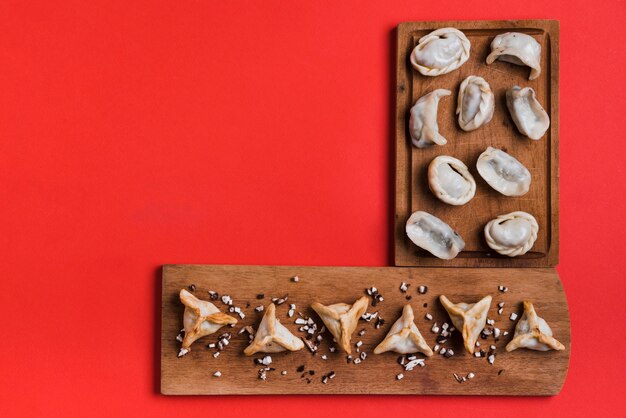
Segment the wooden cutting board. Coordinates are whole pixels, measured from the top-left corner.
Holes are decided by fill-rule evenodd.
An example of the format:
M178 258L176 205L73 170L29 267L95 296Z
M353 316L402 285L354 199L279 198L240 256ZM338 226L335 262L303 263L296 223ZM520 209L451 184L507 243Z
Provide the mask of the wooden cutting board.
M567 302L559 277L554 269L400 268L227 266L212 265L167 265L163 267L161 337L161 392L168 395L279 394L370 394L557 395L564 383L570 356L570 323ZM360 321L357 331L364 329L364 336L353 335L352 342L362 341L361 350L368 355L361 364L348 363L345 354L339 351L331 353L332 338L326 332L315 356L306 349L296 352L272 354L274 371L268 372L266 381L258 379L259 366L253 360L262 356L245 357L242 352L248 343L248 336L236 334L243 326L251 325L256 328L263 314L254 312L255 306L269 304L272 297L288 297L287 302L277 308L277 318L296 335L304 336L292 319L287 316L290 302L296 304L298 310L321 325L321 321L309 307L314 300L323 303L352 302L365 294L365 288L377 287L385 299L375 307L370 306L368 312L378 311L386 323L376 330L373 322ZM432 323L451 322L437 298L443 293L454 302L475 302L487 295L494 297L488 317L495 320L495 326L511 334L495 343L492 337L479 340L483 348L496 344L496 361L490 366L485 358L476 358L464 351L461 336L457 331L443 346L454 350L454 356L447 358L437 354L425 360L426 366L404 371L395 353L373 354L373 349L384 337L406 303L410 303L415 312L416 324L431 347L435 345L436 334L431 332ZM247 316L233 328L225 328L194 343L191 352L182 358L176 357L181 344L175 339L182 327L183 305L179 302L178 292L194 284L196 297L209 300L208 290L229 295ZM508 318L513 311L521 317L523 299L532 300L538 313L551 327L555 337L565 345L565 351L539 352L521 349L508 353L503 349L512 337L515 323ZM216 359L206 344L215 342L222 331L234 334L229 344ZM472 371L474 378L459 384L453 375L466 376ZM323 385L322 376L335 371L336 377ZM402 281L411 285L405 294L398 289ZM505 302L503 315L496 314L498 302ZM429 287L426 294L418 294L420 284ZM219 300L214 304L223 310L227 307ZM506 286L509 292L501 293L497 286ZM398 373L404 373L404 380L395 380ZM222 377L214 377L213 372L220 370ZM425 318L427 312L433 316L433 322ZM297 275L301 279L296 283L290 279ZM265 294L265 299L257 300L257 294Z
M396 185L395 208L395 265L402 266L493 267L549 267L558 264L558 220L559 86L559 22L552 20L408 22L399 25L397 33L396 90ZM470 58L459 69L444 75L433 77L424 76L412 69L409 60L410 53L421 37L434 30L443 27L455 27L463 32L471 42ZM512 258L498 255L487 246L483 236L483 225L499 215L520 210L530 213L537 219L539 226L538 237L531 251L523 256ZM532 182L529 192L522 197L506 197L491 188L479 175L475 166L477 158L488 146L503 149L524 164L531 172ZM418 210L426 211L440 218L459 233L466 243L465 249L454 260L441 260L414 245L406 236L405 225L410 214ZM427 166L438 155L449 155L459 159L467 165L477 184L475 197L464 206L452 206L439 201L428 188ZM460 129L455 112L460 83L471 74L481 76L490 84L495 96L495 113L489 123L469 133ZM446 145L420 149L412 146L408 130L409 110L418 98L438 88L450 89L452 95L441 99L438 112L438 122L441 134L449 141ZM505 102L505 92L515 85L534 88L537 98L550 117L551 125L545 136L536 142L519 133L510 116ZM528 80L530 68L498 61L488 66L485 61L495 36L506 32L523 32L533 37L541 44L541 75L535 80Z

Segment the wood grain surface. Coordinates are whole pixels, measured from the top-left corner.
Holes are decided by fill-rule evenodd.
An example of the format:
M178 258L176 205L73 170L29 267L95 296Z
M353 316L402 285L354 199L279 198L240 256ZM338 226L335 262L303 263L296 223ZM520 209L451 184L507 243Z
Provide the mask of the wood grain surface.
M395 264L401 266L519 267L545 267L558 265L558 209L559 79L559 21L545 20L524 20L520 21L478 21L401 23L397 30L396 171L395 248ZM457 70L441 76L431 77L423 76L411 68L409 56L420 37L435 29L450 26L462 30L471 42L470 59ZM501 256L487 246L483 234L483 226L496 216L518 210L526 211L536 217L539 225L538 238L530 252L517 258ZM531 171L532 181L529 193L520 197L506 197L491 188L479 175L475 166L477 158L488 146L503 149L524 164ZM465 250L452 260L441 260L414 245L406 236L405 225L410 214L418 210L424 210L440 218L458 232L466 242ZM477 184L475 197L464 206L451 206L440 201L428 190L427 165L438 155L449 155L459 159L467 165ZM466 132L460 129L455 112L459 87L463 80L470 75L482 76L490 84L495 96L495 112L491 121L477 130ZM448 141L447 145L420 149L412 146L408 130L409 110L418 98L438 88L452 90L452 95L441 99L438 114L439 131ZM506 108L505 92L515 85L534 88L537 98L551 118L551 125L546 135L536 142L519 133ZM541 76L534 80L528 80L530 68L498 61L488 66L485 61L490 51L490 44L495 36L508 31L522 32L531 35L541 44Z
M400 268L227 266L213 265L167 265L163 267L161 337L161 393L170 395L307 394L419 394L504 395L557 395L564 383L570 355L570 324L567 301L555 269ZM288 296L288 301L277 308L277 318L296 335L303 336L287 313L289 303L295 303L298 310L321 325L321 321L309 307L314 300L326 304L341 302L350 303L363 295L366 287L376 286L385 299L381 304L368 308L368 312L378 311L386 322L377 330L372 322L360 321L357 330L366 329L364 336L353 335L352 342L363 341L362 349L368 356L361 364L349 364L343 352L330 353L332 338L327 332L315 356L305 348L300 352L272 354L274 371L268 372L266 382L258 379L259 366L253 361L263 355L245 357L242 352L248 342L247 335L236 335L243 326L250 325L256 328L263 314L254 312L255 306L269 304L272 297ZM426 365L407 372L398 364L396 353L372 354L373 349L384 337L406 303L413 307L418 328L431 346L435 345L436 334L431 332L432 323L451 322L437 298L443 293L454 302L475 302L487 295L494 297L488 316L495 320L495 326L511 333L497 342L495 365L489 365L485 358L475 358L463 350L462 338L457 331L443 346L454 349L455 355L449 359L438 354L426 359ZM230 343L217 359L212 356L216 349L207 349L207 344L216 341L222 330L195 342L190 353L181 358L176 357L181 344L175 339L182 326L183 307L177 293L193 284L196 297L207 300L209 290L229 295L247 316L234 327L222 329L234 333ZM540 352L521 349L507 354L503 347L512 339L515 323L508 318L512 311L520 315L524 298L532 301L538 313L551 326L555 337L565 345L565 352ZM471 371L476 375L473 379L460 384L455 380L453 373L465 376ZM332 370L337 376L324 385L320 379ZM401 281L411 284L406 294L399 291ZM496 314L498 302L505 302L503 315ZM493 338L479 340L484 348L494 343ZM418 285L428 286L427 294L422 295L417 292ZM509 287L507 294L497 290L500 285ZM256 300L256 294L265 293L265 300ZM295 274L301 278L297 284L290 280ZM216 300L215 305L224 310L226 305ZM404 373L404 380L395 380L398 373ZM432 314L433 322L425 318L426 313ZM305 372L297 372L298 366L304 366ZM212 376L219 369L221 377Z

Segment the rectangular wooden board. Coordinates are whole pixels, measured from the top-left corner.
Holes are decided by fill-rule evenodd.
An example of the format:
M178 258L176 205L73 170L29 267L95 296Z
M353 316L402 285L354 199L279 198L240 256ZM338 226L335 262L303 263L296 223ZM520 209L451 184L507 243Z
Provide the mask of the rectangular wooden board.
M553 20L521 20L517 21L483 21L413 22L400 24L397 30L396 121L395 259L395 265L402 266L503 267L548 267L558 265L559 185L559 23ZM420 38L433 30L443 27L453 27L463 31L471 43L470 58L459 69L444 75L433 77L424 76L412 69L409 60L410 54ZM538 238L533 247L527 254L516 258L502 257L487 246L482 233L485 224L496 216L518 210L529 212L537 219L539 226ZM477 158L488 146L503 149L524 164L531 171L532 181L529 193L520 197L506 197L491 188L479 175L475 166ZM454 260L441 260L414 245L406 236L405 225L410 214L421 209L440 218L458 232L466 243L465 249ZM459 159L467 165L477 184L475 197L464 206L451 206L440 201L428 190L427 165L438 155L449 155ZM462 81L471 74L481 76L490 84L495 96L495 112L491 121L477 130L466 132L460 129L455 112L459 87ZM452 95L441 99L439 106L438 121L441 134L449 141L446 145L420 149L412 146L408 130L409 110L418 98L438 88L452 90ZM488 66L485 61L490 51L490 43L496 35L511 31L526 33L534 37L541 45L541 75L535 80L528 80L529 68L498 61ZM505 102L505 92L515 85L534 88L537 98L550 117L551 125L546 135L536 142L519 133L510 116Z
M570 326L567 300L555 269L400 268L228 266L212 265L165 265L163 269L161 335L161 393L172 395L319 394L557 395L564 383L570 355ZM312 301L329 304L340 302L350 303L365 294L365 287L377 287L385 300L375 307L370 306L368 312L378 311L386 323L377 330L372 322L360 321L351 342L362 341L361 351L368 354L361 364L347 363L346 354L338 351L331 353L332 339L326 332L315 356L306 349L296 352L272 354L274 371L268 372L266 382L258 378L259 365L253 361L263 354L247 357L242 352L248 343L247 335L237 335L242 327L250 325L256 329L263 313L255 313L255 306L269 304L272 297L288 296L287 302L277 307L277 318L296 335L304 336L292 319L287 316L290 302L296 304L298 311L312 318L321 326L321 321L310 308ZM485 358L476 358L464 351L461 335L457 332L441 347L451 348L455 354L450 358L437 354L425 360L426 365L407 372L397 362L398 354L389 352L376 356L371 351L384 337L406 303L414 308L416 324L431 347L436 344L436 335L431 330L432 324L450 322L437 297L444 293L454 302L475 302L487 295L494 297L488 317L495 320L495 326L511 334L496 341L491 338L479 340L483 348L496 344L496 361L490 366ZM194 343L191 352L180 358L176 357L181 344L175 339L182 327L183 307L179 300L179 291L194 284L196 297L207 300L209 290L229 295L247 316L233 328L225 328ZM512 337L515 323L508 318L513 311L521 316L521 302L525 299L532 300L538 313L551 327L555 337L565 345L565 351L540 352L521 349L508 353L503 349ZM216 359L206 344L216 342L218 336L227 331L234 335L229 344ZM466 376L472 371L474 378L459 384L452 374ZM320 379L333 370L337 376L324 385ZM406 294L398 290L402 281L411 284ZM499 301L505 303L502 315L496 314ZM418 294L420 284L429 287L426 294ZM214 304L222 310L227 308L220 300ZM501 284L509 289L505 294L497 289ZM397 373L404 373L404 379L396 380ZM259 301L255 295L263 293L266 297ZM433 322L425 318L426 313L432 314ZM296 283L290 279L297 275L301 280ZM219 378L212 375L218 370L223 374ZM363 336L356 335L362 329L366 330ZM296 371L302 365L305 372ZM360 355L353 349L352 356Z

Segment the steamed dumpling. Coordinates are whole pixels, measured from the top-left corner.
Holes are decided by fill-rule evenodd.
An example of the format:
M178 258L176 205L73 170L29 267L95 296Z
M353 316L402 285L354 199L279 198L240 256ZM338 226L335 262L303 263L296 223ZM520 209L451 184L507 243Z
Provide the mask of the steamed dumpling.
M513 257L525 254L530 250L536 241L539 227L535 218L528 213L521 211L516 211L505 215L501 215L487 223L484 228L484 235L488 246L500 254Z
M438 258L447 260L455 258L459 252L463 250L465 243L461 237L448 225L438 218L424 211L415 211L406 222L406 233L410 240L419 247L429 252Z
M409 130L413 145L419 148L425 148L435 144L440 145L446 144L447 140L439 133L439 129L437 121L437 115L438 105L440 98L451 94L451 91L444 89L437 89L430 93L423 96L418 99L410 111Z
M437 198L446 203L453 205L463 205L470 201L474 196L476 188L476 184L466 165L461 161L453 157L444 155L434 158L429 165L428 174L429 188Z
M456 113L458 114L458 122L460 127L465 131L472 131L486 124L491 120L494 113L495 105L494 95L488 83L481 77L471 75L466 78L461 84L459 91Z
M539 140L546 132L550 125L550 120L548 115L538 101L535 92L531 87L522 88L515 86L506 92L506 98L507 107L516 126L520 133L534 140Z
M491 44L491 51L486 60L487 64L492 64L496 59L518 65L531 67L531 71L529 76L529 80L533 80L540 76L541 70L540 62L541 50L541 45L531 36L517 32L508 32L495 37Z
M410 56L410 60L414 69L426 76L436 76L448 73L458 68L468 60L470 52L470 42L462 32L453 28L440 28L420 38L417 45L413 50Z
M527 168L519 161L507 153L501 150L489 146L479 157L476 164L476 167L481 177L495 190L506 196L521 196L527 193L530 187L531 181L531 175Z

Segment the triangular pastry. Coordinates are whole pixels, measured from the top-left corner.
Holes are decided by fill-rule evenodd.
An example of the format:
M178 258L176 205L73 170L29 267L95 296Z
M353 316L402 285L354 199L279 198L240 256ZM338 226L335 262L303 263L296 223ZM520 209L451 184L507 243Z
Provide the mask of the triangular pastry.
M374 349L374 354L380 354L389 351L393 351L402 354L406 354L420 352L432 357L433 353L414 323L414 315L413 310L409 304L404 306L401 317L394 323L384 340Z
M440 300L450 317L455 328L461 331L464 341L465 348L470 354L474 354L475 344L480 334L485 327L488 313L492 298L488 295L478 302L472 304L462 303L452 304L444 295L440 295Z
M523 301L524 313L516 325L514 337L506 346L506 351L510 352L518 348L527 348L533 350L543 351L554 350L564 350L564 345L552 337L552 330L543 318L539 317L536 313L533 304L529 301Z
M185 306L183 321L185 334L183 339L179 357L184 355L190 351L191 344L198 339L216 332L224 325L233 325L237 323L237 319L223 313L213 304L210 302L199 299L183 288L180 292L180 300Z
M366 311L369 305L368 297L363 296L352 304L340 303L326 306L316 302L311 305L320 317L339 345L346 353L351 354L351 346L350 342L352 333L355 331L359 319Z
M276 306L272 303L266 308L265 313L260 323L254 339L250 345L244 351L245 355L250 356L258 352L271 353L286 351L296 351L301 349L305 346L302 340L294 335L284 326L280 322L276 317Z

